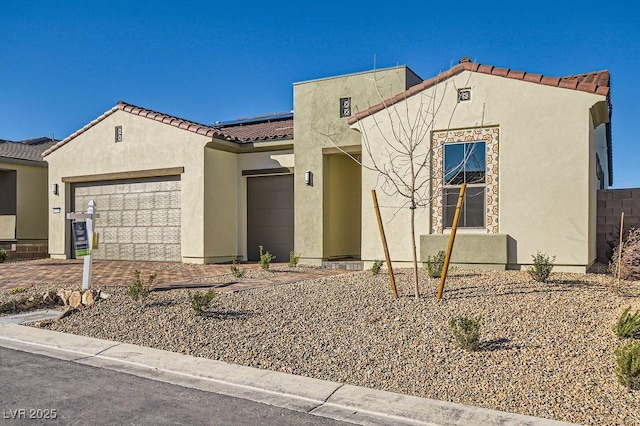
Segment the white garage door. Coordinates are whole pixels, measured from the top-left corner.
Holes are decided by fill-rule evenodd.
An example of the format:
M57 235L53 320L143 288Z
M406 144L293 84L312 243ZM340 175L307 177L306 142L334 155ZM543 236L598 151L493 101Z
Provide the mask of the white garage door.
M99 249L93 252L96 259L161 261L181 261L181 180L177 177L170 177L75 184L72 210L77 211L86 211L89 200L94 199L96 203L96 210L102 215L96 221L96 229L100 234Z

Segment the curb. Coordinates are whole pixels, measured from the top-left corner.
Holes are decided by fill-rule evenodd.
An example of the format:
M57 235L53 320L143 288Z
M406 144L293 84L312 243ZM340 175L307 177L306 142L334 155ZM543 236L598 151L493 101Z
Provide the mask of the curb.
M572 424L552 420L383 391L323 380L230 364L225 362L179 354L157 349L24 326L0 320L0 346L121 372L155 380L244 399L356 424L399 425L565 425Z

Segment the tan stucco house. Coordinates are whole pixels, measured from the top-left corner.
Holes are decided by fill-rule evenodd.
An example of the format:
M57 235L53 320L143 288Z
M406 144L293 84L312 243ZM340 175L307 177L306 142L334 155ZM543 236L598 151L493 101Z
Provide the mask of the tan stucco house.
M13 258L24 258L43 257L47 255L48 217L47 194L48 190L47 179L47 163L42 160L42 153L57 142L49 138L44 137L18 141L0 140L0 246L9 252L9 256Z
M455 264L503 269L525 266L538 249L554 256L559 269L582 271L595 260L596 190L608 187L612 182L609 73L605 71L562 77L551 77L463 61L425 82L405 66L302 82L293 84L293 113L204 125L121 102L101 116L44 153L49 166L49 184L59 184L59 194L49 194L49 244L52 257L72 256L69 225L64 212L85 210L88 199L96 199L101 216L97 223L101 241L98 257L114 259L172 260L203 263L256 258L259 244L285 262L294 249L305 264L318 265L328 261L357 260L366 266L383 256L369 190L377 188L392 258L398 265L411 260L408 213L400 197L385 194L379 175L370 169L372 159L383 159L387 142L397 136L398 127L410 128L419 114L432 112L420 147L428 161L423 177L428 203L416 210L416 234L422 260L445 247L451 223L451 201L463 180L470 179L463 220L456 242Z

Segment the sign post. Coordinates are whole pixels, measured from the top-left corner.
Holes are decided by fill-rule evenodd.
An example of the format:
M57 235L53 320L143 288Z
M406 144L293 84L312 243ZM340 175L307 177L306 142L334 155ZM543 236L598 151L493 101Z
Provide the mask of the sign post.
M89 200L87 213L77 213L73 212L67 214L67 219L73 220L73 234L76 257L84 257L84 261L82 285L83 290L89 289L91 285L92 261L91 251L96 248L97 239L94 232L94 225L95 219L100 217L100 214L96 212L96 202L93 200Z

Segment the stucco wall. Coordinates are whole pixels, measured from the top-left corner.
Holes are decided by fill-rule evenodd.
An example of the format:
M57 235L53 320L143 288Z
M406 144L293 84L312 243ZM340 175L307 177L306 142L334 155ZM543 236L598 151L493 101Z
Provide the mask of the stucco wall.
M442 84L409 99L397 108L403 112L407 106L412 118L420 106L424 108L430 99L434 99L438 109L432 131L492 127L499 128L499 188L498 205L499 211L497 233L511 236L512 242L509 249L509 265L514 266L531 263L531 256L539 250L555 256L558 270L581 270L593 260L590 249L590 209L594 212L591 200L596 188L590 178L593 139L590 132L589 108L605 97L573 90L557 88L478 73L464 72ZM408 209L403 209L392 219L383 211L387 235L393 236L389 240L392 260L405 261L411 260L411 242L408 232ZM382 252L370 202L366 196L363 200L363 234L362 257L368 260L381 258ZM384 141L373 125L375 118L383 132L389 134L389 116L385 110L354 125L367 135L376 153L384 146ZM430 208L416 210L416 236L430 233ZM457 103L457 87L472 89L472 101ZM377 177L373 172L363 171L363 189L375 186ZM378 191L381 205L398 206L400 200L384 196ZM461 233L488 232L484 230L460 229Z
M0 169L16 171L15 194L16 207L15 222L15 238L21 242L44 242L48 237L47 208L47 195L48 191L47 174L47 169L45 164L37 165L30 165L25 162L15 161L17 162L6 163L0 162Z
M49 193L49 204L50 208L61 207L62 211L59 215L49 211L49 252L54 257L69 257L66 213L70 207L71 185L62 183L63 178L109 173L120 173L133 171L180 167L184 167L184 172L181 176L182 186L182 239L181 239L183 259L204 259L204 221L203 216L205 204L204 190L205 174L204 145L211 140L206 137L121 111L117 111L49 155L45 159L49 164L49 184L58 183L60 191L58 196ZM118 143L114 141L115 126L123 126L123 141Z
M295 251L301 254L301 262L308 264L319 264L324 256L323 229L323 192L324 179L323 172L323 148L331 148L336 145L345 146L360 145L360 135L348 127L347 118L340 118L340 98L350 97L352 102L352 114L365 109L391 95L406 89L408 80L413 83L418 82L418 78L405 67L394 68L298 83L294 84L294 104L295 166L296 172L294 184L295 190ZM304 182L304 171L311 171L314 175L313 186L306 186Z

